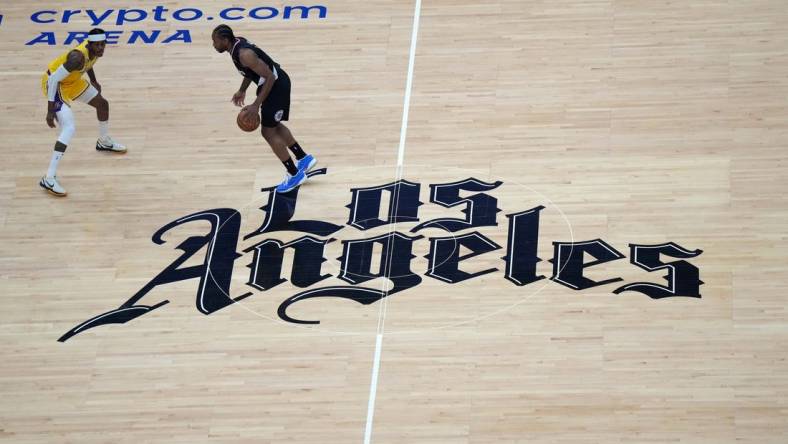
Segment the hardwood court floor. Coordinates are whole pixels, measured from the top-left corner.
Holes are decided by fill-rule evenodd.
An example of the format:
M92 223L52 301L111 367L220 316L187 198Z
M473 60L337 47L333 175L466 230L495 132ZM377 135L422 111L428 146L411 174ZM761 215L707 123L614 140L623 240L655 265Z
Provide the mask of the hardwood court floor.
M421 6L402 175L421 184L421 219L465 216L458 209L429 204L429 185L466 179L500 180L498 226L479 231L504 248L460 263L468 271L498 268L498 272L453 285L425 276L429 238L446 234L433 227L415 246L413 268L423 283L368 306L332 297L292 306L292 315L322 321L314 327L284 323L276 316L279 303L301 290L287 282L263 293L248 287L250 252L235 262L232 297L252 290L252 296L207 316L195 309L196 279L160 286L139 303L171 303L126 324L92 328L62 343L56 339L79 323L121 305L183 253L175 248L187 237L206 234L206 221L169 231L162 246L150 241L155 231L180 217L211 208L237 208L243 217L239 253L264 238L242 239L261 224L267 195L259 189L279 182L282 168L256 135L239 132L230 98L240 80L228 57L212 49L209 31L220 21L142 22L108 29L190 31L192 43L110 46L95 68L111 106L111 133L130 147L127 156L101 155L92 149L97 130L92 110L76 104L77 133L58 170L69 197L56 200L37 188L57 133L44 125L45 103L38 88L40 72L65 46L24 45L41 31L87 30L92 26L84 15L69 23L35 24L29 18L37 10L87 9L86 4L70 2L48 5L12 0L0 4L0 107L0 298L0 439L4 442L255 442L339 443L364 441L377 337L382 338L370 441L385 443L636 443L788 443L787 180L788 154L788 11L780 0L666 2L640 0L424 1ZM288 71L294 85L290 129L329 171L300 189L297 217L346 224L352 188L386 184L396 178L414 10L413 2L375 0L367 2L330 1L325 19L229 22L238 33L261 45ZM651 299L637 292L612 293L622 282L576 291L548 279L520 288L504 278L507 214L544 205L539 235L539 274L551 277L554 242L603 240L627 258L586 268L588 278L665 283L662 270L649 273L631 264L629 245L672 242L704 253L688 261L700 270L702 298ZM327 247L324 285L348 285L337 278L342 242L370 234L346 226ZM218 9L214 2L166 1L166 8ZM94 10L118 9L115 2L93 1ZM301 234L287 231L271 237L289 242ZM383 289L383 278L364 285ZM185 265L200 265L203 252Z

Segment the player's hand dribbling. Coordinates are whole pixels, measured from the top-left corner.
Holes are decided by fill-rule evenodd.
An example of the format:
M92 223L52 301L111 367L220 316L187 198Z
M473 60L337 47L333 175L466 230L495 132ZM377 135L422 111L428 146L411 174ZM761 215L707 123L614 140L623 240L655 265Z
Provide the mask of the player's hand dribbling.
M48 111L46 116L46 120L47 124L50 128L54 128L56 127L55 123L56 117L55 113L51 111Z
M243 91L240 90L235 93L234 94L232 98L232 103L239 107L243 106L246 93L247 92Z
M254 113L256 109L251 106L247 105L248 106L243 106L240 112L241 113L245 115L249 113Z

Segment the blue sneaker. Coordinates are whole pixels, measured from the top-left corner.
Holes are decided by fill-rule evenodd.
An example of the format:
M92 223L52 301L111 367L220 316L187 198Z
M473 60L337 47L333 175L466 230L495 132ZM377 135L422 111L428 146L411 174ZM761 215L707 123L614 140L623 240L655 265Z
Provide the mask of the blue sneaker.
M311 154L307 154L306 156L299 160L298 159L297 166L298 170L306 173L310 171L317 163L317 159L313 156Z
M290 191L302 184L306 181L307 177L305 171L300 170L296 175L292 176L286 173L285 180L276 187L276 191L279 193L285 193Z

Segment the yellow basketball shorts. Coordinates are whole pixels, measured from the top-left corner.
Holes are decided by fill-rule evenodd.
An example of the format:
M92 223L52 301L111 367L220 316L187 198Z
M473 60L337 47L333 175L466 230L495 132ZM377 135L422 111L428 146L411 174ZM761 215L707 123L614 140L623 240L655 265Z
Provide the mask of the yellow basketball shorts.
M86 91L91 86L89 82L82 77L80 77L76 80L71 82L60 82L59 89L55 96L56 110L60 109L63 103L69 104ZM47 94L49 73L48 71L42 76L41 83L42 92L46 98Z

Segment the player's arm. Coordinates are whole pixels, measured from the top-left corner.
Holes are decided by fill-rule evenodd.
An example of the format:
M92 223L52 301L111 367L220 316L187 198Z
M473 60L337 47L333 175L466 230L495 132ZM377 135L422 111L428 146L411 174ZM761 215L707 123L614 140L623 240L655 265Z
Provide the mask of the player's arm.
M262 85L260 92L254 102L251 106L259 108L265 100L272 88L274 83L274 75L270 68L252 51L248 49L242 49L239 54L239 58L243 66L244 66L252 70L260 76L260 81Z
M101 91L101 86L98 82L95 75L93 68L90 68L87 72L88 75L90 79L91 83L96 89L100 94Z
M245 92L248 88L251 83L251 79L244 77L242 81L242 83L240 87L239 86L239 91L241 91Z
M234 94L231 100L237 106L243 106L246 93L246 91L251 83L251 79L244 77L238 91Z
M84 56L80 52L75 50L70 52L65 63L52 73L50 73L48 80L47 89L48 107L46 120L48 125L53 128L55 127L54 121L55 117L55 98L61 81L66 78L69 74L75 70L79 70L84 64Z

